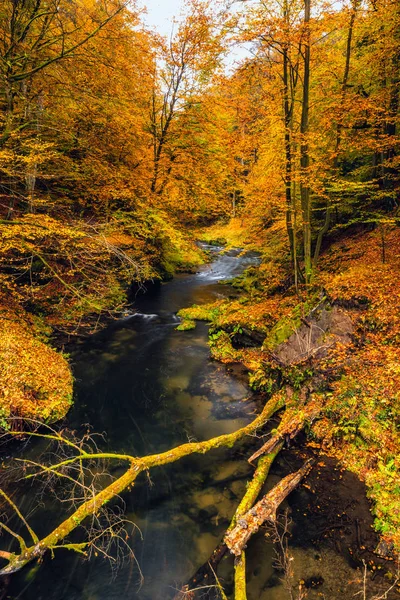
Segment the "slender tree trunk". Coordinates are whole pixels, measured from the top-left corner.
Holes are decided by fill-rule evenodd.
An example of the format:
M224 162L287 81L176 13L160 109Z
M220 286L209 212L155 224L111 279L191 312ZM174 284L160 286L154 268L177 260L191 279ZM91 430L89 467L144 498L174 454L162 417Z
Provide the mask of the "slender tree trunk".
M14 115L14 107L15 93L13 85L6 80L5 90L6 104L6 112L4 126L0 140L0 146L6 143L13 129ZM8 184L10 196L8 203L8 207L6 216L6 220L12 220L14 215L17 194L16 193L16 186L14 178L11 176Z
M289 98L289 80L288 49L286 45L283 50L283 93L284 115L284 123L285 131L284 135L285 153L285 187L286 209L286 224L289 242L292 263L294 272L296 271L295 257L294 252L294 240L293 217L292 188L292 165L291 142L291 118Z
M293 213L293 227L294 231L293 244L294 265L294 269L295 287L297 293L299 281L302 281L302 275L301 270L299 266L298 256L297 241L297 220L296 197L296 183L297 182L293 181L292 191Z
M387 115L384 125L384 135L391 140L395 140L397 129L396 124L398 119L400 87L400 34L399 30L400 14L400 10L399 3L397 2L394 15L397 25L397 29L394 33L395 50L393 52L389 65L389 72L384 84L388 91L388 106ZM399 170L394 166L393 161L396 154L395 143L391 141L383 152L382 169L382 187L386 194L387 209L391 210L397 205L392 193L398 180Z
M386 13L380 29L380 34L383 39L388 39L393 46L389 51L389 55L383 54L380 67L379 83L382 89L386 91L385 114L384 118L375 124L375 134L377 139L384 138L385 147L380 151L376 151L373 155L373 161L372 178L377 181L388 210L395 208L397 204L394 194L394 189L398 183L399 171L393 160L396 154L395 143L395 138L397 131L396 123L398 118L400 99L400 29L398 25L400 18L400 6L398 1L394 0L385 4L388 11L393 7L393 15Z
M305 280L306 284L310 283L312 275L311 246L311 203L309 181L309 149L308 142L309 120L309 98L310 76L310 32L309 28L310 20L310 0L304 0L304 56L303 91L301 121L300 130L301 136L300 159L301 182L300 186L302 214L303 220L303 237Z
M36 213L35 198L35 191L38 168L37 162L35 162L29 166L25 176L26 192L28 203L28 212L32 213ZM37 135L38 137L42 125L43 115L43 99L41 95L39 95L35 112L36 112L36 122L35 126ZM29 122L33 118L31 105L27 97L28 95L28 88L26 79L23 83L23 88L26 99L25 119Z
M298 289L298 271L297 250L296 201L294 193L293 168L293 114L295 90L297 86L297 73L290 60L290 47L288 42L290 33L289 12L288 0L284 0L283 13L285 24L285 40L282 46L283 66L283 99L284 119L285 173L284 177L285 183L286 217L286 224L296 289Z
M353 33L356 16L358 8L359 8L360 0L353 0L348 32L346 48L346 53L345 66L341 89L341 94L340 111L342 112L348 84L350 65L352 42ZM315 269L321 249L323 238L329 230L331 220L332 206L331 199L328 198L324 223L318 234L314 252L313 265ZM342 119L342 115L340 115L336 128L336 137L334 157L332 166L335 174L338 170L339 158L339 152L341 143L343 124Z

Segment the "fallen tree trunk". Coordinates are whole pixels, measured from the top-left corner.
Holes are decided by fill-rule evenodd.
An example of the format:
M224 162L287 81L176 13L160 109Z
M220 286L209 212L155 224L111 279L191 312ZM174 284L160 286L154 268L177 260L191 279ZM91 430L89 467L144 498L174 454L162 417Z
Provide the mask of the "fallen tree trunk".
M263 454L269 454L283 441L287 443L287 444L297 436L300 431L302 431L307 423L311 423L317 418L321 411L320 406L313 402L302 408L296 407L293 414L288 410L285 415L280 424L275 435L274 435L247 460L251 464Z
M281 450L285 442L285 436L290 434L290 439L294 438L304 426L305 422L312 420L319 414L319 409L311 404L308 410L283 418L277 433L252 456L249 463L260 457L256 470L251 481L248 485L246 492L236 510L226 534L223 542L215 549L207 563L202 564L193 576L174 598L174 600L182 600L188 592L200 586L206 581L210 581L227 550L226 537L233 531L252 508L266 480L273 461ZM245 552L241 551L235 565L235 600L246 600L245 563ZM290 475L276 486L275 490L290 478L297 477L298 473ZM292 490L299 483L294 481ZM286 496L292 491L287 488ZM277 508L284 498L276 504Z
M255 472L252 479L247 486L246 492L237 508L229 526L227 532L231 531L235 526L239 518L251 508L257 499L266 480L273 462L283 446L283 442L281 442L272 453L262 456L259 461ZM207 563L202 564L193 576L174 598L174 600L182 600L190 589L192 590L201 585L205 579L210 580L214 574L218 565L228 550L226 545L223 541L214 551Z
M277 509L283 501L298 485L302 479L310 470L312 461L308 461L304 466L295 473L290 474L283 479L267 494L238 520L234 528L225 535L224 541L231 553L238 557L240 556L245 548L248 541L253 534L256 533L264 522L269 521L274 522L276 518Z
M314 420L318 415L320 411L319 407L311 403L307 407L306 411L301 411L297 408L294 414L287 410L279 426L276 434L254 454L249 459L250 464L260 456L269 456L278 449L278 453L283 445L293 439L304 427L306 422ZM236 556L234 571L234 581L235 591L234 596L235 600L247 600L246 575L246 556L245 554L246 542L243 542L243 549ZM248 526L244 519L246 515L235 525L246 529ZM273 489L276 490L282 484L294 476L288 476ZM282 501L276 496L276 509ZM226 537L234 530L230 529L225 536L225 545L227 545ZM296 478L290 479L292 485L296 485ZM256 507L248 511L253 515L256 510ZM291 490L289 485L286 489L288 495ZM271 514L275 517L276 510ZM252 534L253 533L249 533L249 538ZM258 526L254 533L258 530Z
M125 473L99 492L93 494L84 502L66 519L49 534L40 540L34 535L34 544L29 546L20 536L8 528L5 524L0 522L0 527L20 542L20 553L3 553L0 558L5 560L9 563L0 570L0 575L7 575L16 572L30 562L41 558L47 551L62 547L82 553L90 546L90 540L80 544L63 542L68 535L82 524L84 520L100 511L101 507L110 502L122 492L132 486L140 473L155 467L172 463L192 454L204 454L213 449L224 447L231 447L238 441L248 435L254 435L260 427L264 426L271 416L284 405L284 397L278 394L269 400L260 414L248 425L230 434L225 434L205 441L187 443L162 453L138 458L133 456L108 453L88 452L64 438L59 434L41 434L32 431L30 435L53 440L58 443L63 443L75 449L77 455L70 459L66 459L55 465L47 466L25 460L25 466L34 465L38 470L36 474L52 474L60 477L64 468L72 464L79 464L96 459L125 461L129 464ZM20 435L20 432L7 432L11 434Z
M246 559L245 552L241 551L240 558L237 559L235 564L234 583L234 589L235 591L234 596L234 600L247 600L246 575Z

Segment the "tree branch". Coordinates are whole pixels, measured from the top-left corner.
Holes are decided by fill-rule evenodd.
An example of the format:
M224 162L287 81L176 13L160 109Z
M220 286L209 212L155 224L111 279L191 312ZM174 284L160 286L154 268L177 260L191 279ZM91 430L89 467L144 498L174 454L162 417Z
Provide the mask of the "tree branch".
M154 467L169 464L195 453L204 454L214 449L226 446L231 447L239 440L248 435L252 435L269 420L272 415L284 405L284 399L282 394L276 394L264 407L261 413L248 425L230 434L226 434L201 442L195 442L184 444L166 452L139 458L122 456L131 463L127 471L105 488L86 501L74 511L72 515L65 520L48 535L33 546L27 548L22 538L3 525L9 533L20 540L21 550L20 555L12 554L8 558L8 563L0 572L0 576L16 572L31 561L39 558L50 549L55 547L83 522L86 518L92 515L97 515L101 508L133 484L140 473ZM106 454L106 458L115 458L113 454ZM75 457L79 461L82 455ZM88 455L92 459L95 455Z

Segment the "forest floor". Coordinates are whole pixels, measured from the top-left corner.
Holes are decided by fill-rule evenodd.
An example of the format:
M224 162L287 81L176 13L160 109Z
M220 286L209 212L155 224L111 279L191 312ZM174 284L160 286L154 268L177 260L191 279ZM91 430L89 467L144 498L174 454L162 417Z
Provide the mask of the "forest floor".
M247 370L251 387L268 395L282 393L286 394L290 416L312 404L318 407L318 416L311 418L306 430L308 446L338 460L343 467L354 473L365 483L375 519L374 526L382 538L376 554L393 558L400 549L400 318L398 306L398 284L400 272L400 237L398 228L388 226L383 230L348 232L334 239L321 257L318 272L310 289L295 289L288 272L285 231L279 224L264 232L256 231L247 239L241 222L237 219L227 226L218 226L199 233L199 237L209 242L226 243L226 248L241 246L244 251L258 249L262 255L261 265L233 281L233 285L241 290L240 297L218 301L210 305L180 310L182 330L193 327L197 319L209 321L210 325L210 344L212 357L233 367L241 363Z

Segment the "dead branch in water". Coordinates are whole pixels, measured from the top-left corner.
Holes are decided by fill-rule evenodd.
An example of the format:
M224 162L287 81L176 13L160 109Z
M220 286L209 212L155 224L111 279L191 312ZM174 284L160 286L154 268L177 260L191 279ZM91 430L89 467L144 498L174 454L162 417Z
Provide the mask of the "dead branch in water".
M5 524L1 526L9 535L19 541L20 552L3 552L0 558L5 559L8 564L0 570L0 576L16 572L32 561L39 559L47 552L61 547L84 554L90 551L93 543L91 539L79 544L68 543L67 536L90 517L97 517L102 508L125 490L131 488L139 474L155 467L172 463L192 454L204 454L219 447L230 447L246 436L254 435L258 429L265 425L271 416L284 405L283 395L277 395L267 403L260 414L248 425L230 434L223 435L201 442L191 442L162 453L139 458L129 455L101 452L82 444L76 443L52 428L48 428L49 434L34 432L28 434L50 440L68 447L73 456L49 465L26 461L25 467L32 469L25 477L42 476L70 477L68 469L74 468L82 475L82 465L96 461L111 461L124 462L128 464L126 472L100 491L96 491L84 483L84 476L78 487L84 494L84 501L74 509L71 515L46 536L30 545L18 534L12 530ZM13 508L14 513L21 517L21 514L13 501L8 502ZM20 436L21 431L11 433Z
M300 408L296 406L294 414L288 408L275 434L247 460L251 465L259 456L273 452L277 445L283 441L288 442L292 440L303 430L307 423L313 422L317 418L321 411L320 405L311 402L304 407Z
M270 527L267 531L266 536L270 536L274 544L275 559L273 565L275 569L279 570L282 574L281 581L287 591L290 600L304 600L307 596L307 592L304 586L304 581L300 580L296 585L294 582L293 557L289 550L288 538L290 534L291 521L288 515L288 510L286 510L281 518L272 523Z
M231 531L235 526L238 520L244 514L251 508L256 501L267 478L272 464L278 454L284 445L282 441L270 454L266 454L261 457L251 480L246 487L246 492L237 508L229 526L227 532ZM214 551L208 561L200 566L192 577L174 598L174 600L183 600L184 594L191 590L197 589L203 582L203 580L215 575L215 571L228 549L225 543L221 542Z
M253 534L257 532L262 525L267 521L274 522L276 518L277 509L283 501L298 485L302 479L311 470L312 461L306 461L308 462L295 473L290 474L283 479L250 510L243 515L232 530L226 534L224 540L232 554L239 557L245 548L248 541Z

